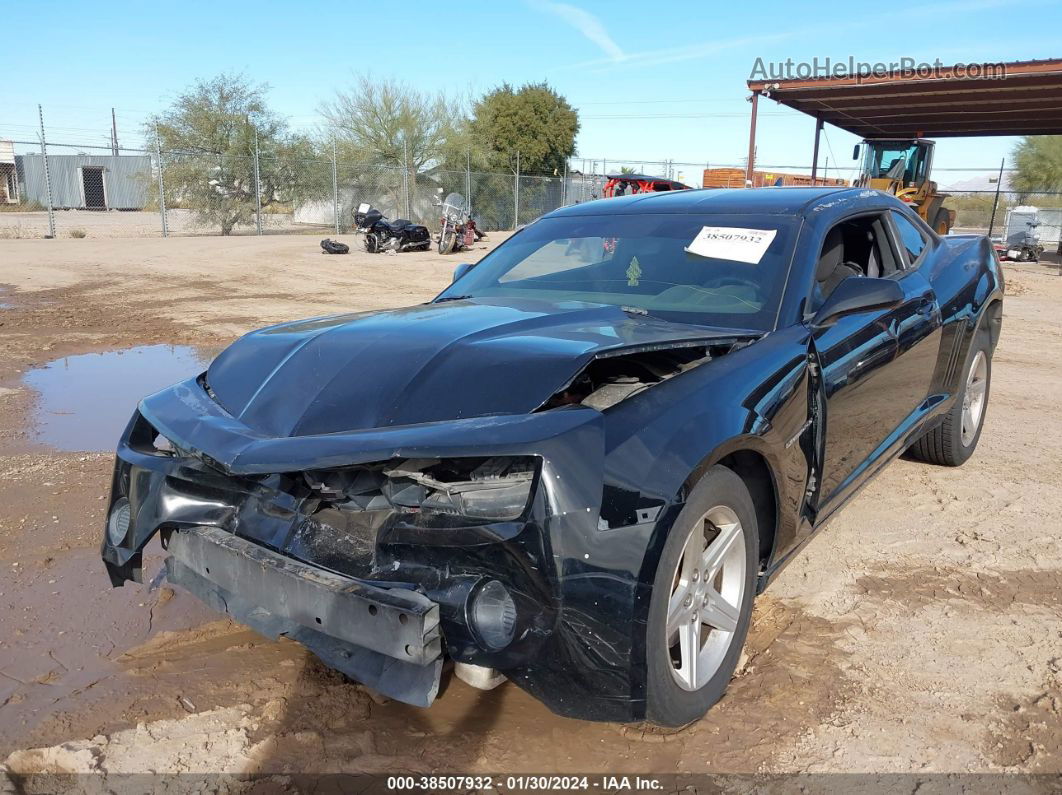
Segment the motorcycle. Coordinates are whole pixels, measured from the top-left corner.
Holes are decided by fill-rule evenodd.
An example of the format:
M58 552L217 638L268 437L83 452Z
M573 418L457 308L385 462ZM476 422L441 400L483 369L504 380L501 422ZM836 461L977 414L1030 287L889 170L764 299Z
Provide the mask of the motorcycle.
M443 201L437 201L435 205L441 208L440 232L437 238L439 254L446 254L467 249L484 236L477 228L468 208L467 202L461 194L452 191Z
M1038 262L1045 248L1041 243L1037 227L1041 224L1037 221L1025 221L1025 231L1009 235L1003 243L994 246L999 259L1020 262Z
M367 203L362 203L354 210L353 217L356 234L363 235L365 250L369 253L377 253L385 251L427 251L431 244L430 231L423 225L414 223L406 219L389 220L383 216L381 212Z

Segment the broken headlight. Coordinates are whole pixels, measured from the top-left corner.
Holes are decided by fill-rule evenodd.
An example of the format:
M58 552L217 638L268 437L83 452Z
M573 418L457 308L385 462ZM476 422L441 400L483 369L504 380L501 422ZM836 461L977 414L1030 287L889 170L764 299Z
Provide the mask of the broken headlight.
M138 412L134 416L127 441L130 447L138 452L159 456L177 457L182 454L178 447L169 439L155 429L145 417Z
M447 515L481 521L512 521L522 516L528 504L537 467L537 459L528 456L455 459L409 459L378 467L306 473L307 482L314 491L341 510L395 510L414 513Z

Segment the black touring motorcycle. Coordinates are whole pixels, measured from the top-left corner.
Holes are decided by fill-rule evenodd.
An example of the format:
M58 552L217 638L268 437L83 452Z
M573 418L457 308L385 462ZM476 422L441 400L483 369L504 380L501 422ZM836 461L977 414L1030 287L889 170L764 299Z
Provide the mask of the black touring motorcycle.
M405 219L387 220L379 210L366 203L362 203L355 210L353 214L355 233L363 235L365 250L370 253L377 253L385 251L427 251L431 244L431 237L428 228Z

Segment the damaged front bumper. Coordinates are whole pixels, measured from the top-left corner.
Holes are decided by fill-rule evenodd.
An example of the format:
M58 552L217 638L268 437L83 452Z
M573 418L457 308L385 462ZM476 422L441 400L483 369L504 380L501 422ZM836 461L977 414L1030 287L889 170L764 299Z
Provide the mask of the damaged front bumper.
M167 543L166 579L192 593L213 608L274 639L283 635L304 644L332 667L391 697L420 706L429 706L438 691L442 660L438 605L414 590L378 587L297 561L215 527L194 527L174 533Z
M629 504L620 512L630 520L602 519L603 416L594 410L574 408L516 417L490 417L420 426L281 439L256 436L214 402L197 382L191 380L144 400L119 443L109 513L128 501L128 525L103 537L102 554L113 584L141 580L142 548L158 533L168 553L167 577L208 604L269 637L284 635L305 645L330 666L394 699L427 707L437 694L443 659L497 670L563 715L599 720L637 720L644 717L644 639L648 594L643 569L649 546L680 506ZM397 508L376 510L372 499L349 511L322 503L319 494L306 494L303 474L337 468L376 467L415 460L489 456L532 457L539 462L526 511L517 519L501 521L449 518L440 526L425 525L424 514ZM161 434L174 448L160 451L151 441ZM505 625L501 634L485 629L490 619Z

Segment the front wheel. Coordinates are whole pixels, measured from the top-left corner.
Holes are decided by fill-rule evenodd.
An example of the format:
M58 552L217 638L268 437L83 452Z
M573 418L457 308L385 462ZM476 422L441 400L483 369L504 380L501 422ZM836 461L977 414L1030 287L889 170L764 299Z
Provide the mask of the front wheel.
M438 245L438 253L443 255L452 253L456 244L456 234L454 230L450 228L446 228L441 232Z
M938 234L944 236L949 233L951 226L951 217L949 211L941 206L937 211L933 220L932 227Z
M742 480L729 468L716 465L696 484L665 542L653 585L646 639L647 669L647 718L662 726L683 726L700 718L722 697L734 672L749 628L757 570L758 534L752 498Z
M973 454L979 441L988 404L991 378L991 348L988 332L980 329L972 340L965 364L963 384L953 406L945 416L942 422L919 439L909 450L915 457L926 462L948 466L960 466Z

